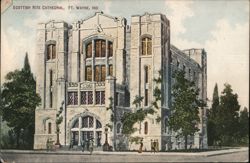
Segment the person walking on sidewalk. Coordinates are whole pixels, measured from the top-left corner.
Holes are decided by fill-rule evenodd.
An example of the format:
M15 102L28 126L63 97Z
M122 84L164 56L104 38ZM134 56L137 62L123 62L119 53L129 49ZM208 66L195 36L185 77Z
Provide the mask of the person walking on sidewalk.
M84 138L81 142L82 152L84 152L85 148L85 142Z
M94 144L93 139L90 139L89 144L89 150L91 155L93 151L93 147L94 146L93 142Z

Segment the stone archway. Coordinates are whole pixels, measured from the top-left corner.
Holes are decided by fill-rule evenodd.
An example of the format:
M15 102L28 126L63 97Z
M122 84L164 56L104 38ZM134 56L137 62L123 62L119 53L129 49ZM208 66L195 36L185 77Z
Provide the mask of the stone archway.
M102 124L99 117L98 117L93 114L88 112L87 114L86 112L77 115L73 118L72 119L69 126L70 126L70 130L69 131L70 135L70 139L73 143L73 145L77 145L79 146L83 140L86 142L93 138L94 142L94 145L98 147L99 146L101 146L102 134Z

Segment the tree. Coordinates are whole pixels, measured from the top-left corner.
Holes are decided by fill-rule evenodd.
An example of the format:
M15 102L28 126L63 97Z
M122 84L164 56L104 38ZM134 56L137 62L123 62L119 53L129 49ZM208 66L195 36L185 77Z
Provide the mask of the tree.
M213 93L212 106L210 110L208 112L208 120L207 125L208 131L207 129L208 135L208 145L214 145L218 140L218 133L219 131L217 129L219 116L218 117L219 107L219 100L218 87L216 82Z
M169 119L169 125L172 130L178 133L178 135L184 136L185 140L185 149L187 149L187 139L188 135L193 135L196 133L195 132L199 131L197 124L200 121L199 116L199 107L202 104L200 100L198 100L199 89L196 88L195 83L190 81L185 78L185 72L183 71L178 71L174 73L175 81L176 81L174 84L172 89L173 103L171 110L171 113Z
M138 129L133 126L137 123L139 123L139 130L141 130L141 122L145 119L148 114L150 114L152 115L156 113L156 110L154 109L159 109L158 102L161 101L161 91L158 85L161 84L162 80L162 72L160 69L158 78L154 78L155 86L154 90L153 91L154 101L152 101L151 105L147 107L142 107L141 103L142 103L144 97L137 95L134 100L133 103L134 106L135 104L135 110L131 112L126 112L122 117L121 121L123 125L122 129L122 133L127 136L131 143L136 142L138 142L137 141L139 137L131 137L131 133L132 135ZM162 118L158 115L156 119L156 120L158 123L161 119Z
M40 103L40 98L36 92L36 83L32 74L31 71L28 59L28 55L27 52L24 61L24 66L21 70L17 70L10 72L6 75L6 81L3 85L2 94L2 104L1 111L3 116L3 120L7 121L8 126L13 128L14 132L16 136L16 147L19 148L19 144L20 136L22 136L31 148L33 145L33 141L35 118L35 109ZM20 134L25 134L25 138L23 135Z
M61 115L63 110L64 100L61 104L61 108L60 106L59 110L56 115L56 128L57 140L55 145L59 145L59 148L61 146L59 138L60 130L60 124L61 124L63 120L63 116Z
M218 123L218 131L220 131L219 135L223 145L232 145L232 143L237 141L238 134L239 116L239 112L240 106L238 102L238 95L233 93L233 91L230 84L225 83L227 84L224 84L225 87L223 91L222 90L222 94L220 97L221 101L220 104L220 108L218 114L219 118Z
M241 142L247 144L249 141L249 113L246 107L244 107L244 109L240 112L239 123L239 137L241 138Z

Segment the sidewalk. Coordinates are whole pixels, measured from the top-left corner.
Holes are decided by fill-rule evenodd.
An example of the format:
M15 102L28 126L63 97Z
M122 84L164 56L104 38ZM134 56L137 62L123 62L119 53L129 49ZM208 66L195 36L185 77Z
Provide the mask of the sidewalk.
M92 155L153 155L151 156L155 155L178 156L200 156L207 157L211 156L227 154L232 153L240 152L245 151L249 151L249 148L247 147L241 147L243 148L219 150L215 151L199 152L192 153L190 152L187 153L183 152L160 152L156 153L146 152L141 153L133 152L114 152L98 151L94 151ZM63 155L87 155L91 154L87 151L82 152L80 151L63 151L59 150L55 151L47 151L49 152L42 150L0 150L0 153L10 154L14 153L21 154L44 154Z

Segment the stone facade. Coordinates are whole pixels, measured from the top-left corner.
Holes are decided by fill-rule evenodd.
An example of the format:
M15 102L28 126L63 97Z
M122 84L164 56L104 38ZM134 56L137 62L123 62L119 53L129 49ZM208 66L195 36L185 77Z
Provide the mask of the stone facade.
M41 96L42 104L36 109L35 122L34 149L41 149L46 148L46 142L49 137L56 142L56 115L60 107L63 107L63 121L60 125L60 132L59 136L61 145L69 145L72 140L75 145L80 145L82 140L94 138L94 146L102 146L106 141L117 149L123 148L138 149L138 144L130 144L121 132L122 125L121 118L124 113L135 109L132 103L136 95L144 96L143 105L145 107L149 106L154 99L153 91L156 86L161 90L163 99L158 104L160 108L155 115L149 115L141 124L140 129L133 134L133 136L143 137L144 149L151 150L151 140L158 140L159 150L163 150L179 148L183 148L183 140L175 138L174 133L169 131L167 123L167 118L169 115L169 108L171 104L171 88L174 82L171 74L178 69L186 69L187 78L194 80L197 86L201 90L200 97L206 101L206 52L202 49L190 49L182 51L170 44L170 23L166 16L161 14L153 14L135 15L131 17L131 24L129 27L125 18L112 17L99 12L90 17L70 24L60 21L50 21L46 23L39 23L37 29L37 65L38 69L37 78L37 93ZM201 130L194 137L190 137L190 141L193 147L200 148L206 148L207 144L206 135L205 108L200 111L201 122L199 126ZM111 105L114 108L117 118L116 126L109 128L112 111L105 109ZM157 85L153 80L159 77L159 71L162 71L162 83ZM161 121L156 121L157 116L161 117ZM113 102L110 99L112 96Z

